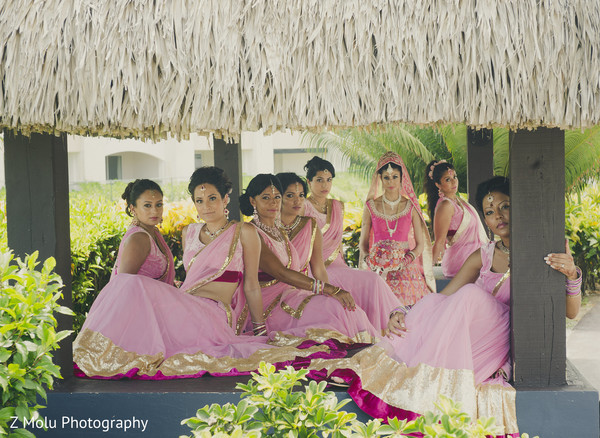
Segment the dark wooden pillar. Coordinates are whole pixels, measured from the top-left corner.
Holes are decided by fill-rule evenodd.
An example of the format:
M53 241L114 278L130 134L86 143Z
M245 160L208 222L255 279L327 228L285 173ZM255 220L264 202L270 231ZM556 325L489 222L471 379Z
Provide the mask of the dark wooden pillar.
M58 137L51 135L34 133L29 138L13 131L5 130L4 136L7 225L8 245L19 258L38 250L39 260L43 261L52 255L56 260L55 272L61 276L64 285L61 306L72 308L70 235L69 220L69 197L67 139L65 134ZM62 376L66 377L72 374L72 337L62 340L60 349L54 354L54 362L60 366ZM64 315L56 315L58 322L58 330L72 330L72 318Z
M564 193L565 187L564 132L558 129L539 128L534 131L521 130L510 133L511 217L511 285L512 296L511 309L512 334L511 338L514 379L516 387L545 387L565 384L566 356L565 311L565 277L544 264L544 256L552 252L565 252L565 218Z
M490 129L483 129L477 130L471 127L467 127L467 166L468 186L469 202L474 206L476 205L475 200L477 186L482 182L489 179L493 176L493 131Z
M241 152L241 143L229 143L224 140L214 138L214 160L215 166L224 170L233 183L233 188L229 205L230 219L236 220L240 220L239 197L241 193L243 181L242 179Z

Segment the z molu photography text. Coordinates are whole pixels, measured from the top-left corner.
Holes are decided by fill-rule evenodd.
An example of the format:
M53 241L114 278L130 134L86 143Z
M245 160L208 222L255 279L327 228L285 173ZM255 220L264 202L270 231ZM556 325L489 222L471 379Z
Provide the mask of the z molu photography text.
M51 418L40 416L30 419L21 419L16 416L12 416L10 424L11 429L23 428L30 429L70 429L93 430L99 430L106 432L117 430L121 430L125 432L132 430L138 430L145 432L149 420L134 417L121 419L121 418L100 419L94 418L78 418L71 416L62 416L59 418Z

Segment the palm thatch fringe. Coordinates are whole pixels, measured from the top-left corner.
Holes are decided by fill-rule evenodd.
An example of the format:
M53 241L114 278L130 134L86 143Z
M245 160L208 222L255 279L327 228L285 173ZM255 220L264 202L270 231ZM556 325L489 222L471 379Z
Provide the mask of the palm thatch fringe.
M317 130L392 122L420 124L465 123L478 127L535 127L588 128L600 122L600 3L583 0L292 0L0 0L0 126L30 131L42 131L123 137L160 138L168 134L185 139L191 132L236 138L242 130Z

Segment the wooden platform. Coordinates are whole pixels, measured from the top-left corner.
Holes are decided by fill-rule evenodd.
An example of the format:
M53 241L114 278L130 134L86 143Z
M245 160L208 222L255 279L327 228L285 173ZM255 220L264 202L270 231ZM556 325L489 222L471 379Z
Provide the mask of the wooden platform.
M112 381L81 379L72 377L63 381L49 394L47 408L41 411L42 417L50 428L46 431L35 427L28 427L38 438L153 437L159 438L180 436L189 432L189 428L180 424L181 420L195 415L196 410L210 403L238 403L241 392L234 388L238 382L247 382L249 377L208 377L165 381ZM568 367L569 384L562 388L517 390L517 410L520 432L527 432L531 437L538 435L542 438L560 437L597 438L600 434L598 392L587 383L573 367ZM366 422L369 418L352 402L345 406L346 411L357 413L359 420ZM346 391L341 388L331 388L340 400L348 398Z

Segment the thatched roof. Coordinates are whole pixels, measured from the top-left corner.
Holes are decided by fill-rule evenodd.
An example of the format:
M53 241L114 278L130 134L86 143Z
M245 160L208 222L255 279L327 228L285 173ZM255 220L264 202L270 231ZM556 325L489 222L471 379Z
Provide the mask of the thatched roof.
M185 138L189 132L212 132L235 136L243 130L314 129L398 121L422 124L464 122L477 126L533 127L537 126L588 127L600 121L600 2L581 0L226 0L0 0L0 127L17 127L25 131L64 131L72 133L116 136L161 137L168 132Z

